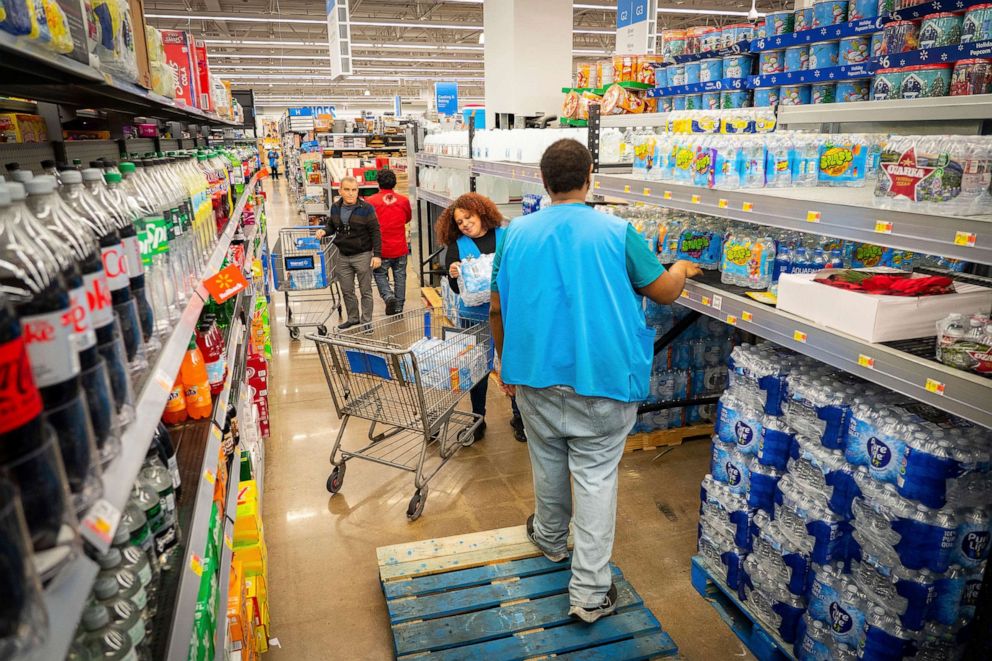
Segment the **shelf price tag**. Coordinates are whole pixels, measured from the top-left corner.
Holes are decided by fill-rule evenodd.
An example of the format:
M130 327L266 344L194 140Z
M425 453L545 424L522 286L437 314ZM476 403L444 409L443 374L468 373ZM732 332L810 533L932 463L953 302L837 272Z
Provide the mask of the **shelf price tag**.
M722 198L718 200L718 207L722 209L724 209L728 208L729 204L728 200Z
M753 203L749 202L743 202L742 205L742 210L745 212L752 212L753 210Z
M798 342L803 343L807 343L807 333L797 330L795 330L793 334L793 339Z
M722 307L722 297L718 295L713 295L711 305L715 309L720 310Z
M629 184L625 184L623 190L624 193L630 193L631 188Z
M891 234L892 232L893 226L892 222L877 220L876 219L874 231L877 233L886 234Z
M233 552L233 542L231 538L228 534L224 533L224 542L226 547Z
M173 379L169 378L168 374L161 369L157 369L154 375L154 383L160 387L164 393L170 393L173 386Z
M809 210L811 211L807 211L806 221L812 223L819 223L821 218L821 214L819 211L815 211Z
M221 429L217 425L212 425L211 433L217 440L221 440L223 433Z
M735 326L737 325L737 317L732 315L727 315L726 319L726 323L730 325Z
M954 244L959 246L974 247L976 242L977 236L973 233L957 231L954 240Z
M689 299L689 295L688 291L683 289L684 290L680 293L680 297L682 298Z
M650 196L651 194L651 189L647 187L644 187L642 193L645 196Z
M672 195L671 191L664 191L663 194L663 199L667 200L671 200L672 199Z
M702 296L701 299L701 303L705 306L710 306L711 302L710 298L706 296Z
M874 369L875 360L871 357L863 354L859 354L858 359L858 365L870 369Z
M601 185L601 182L597 180L597 181L594 182L594 189L599 189Z
M742 320L746 322L751 322L753 318L753 314L748 311L742 311L741 316Z
M935 394L944 395L945 388L945 384L942 383L932 378L928 378L925 384L925 388L927 391Z
M104 499L99 499L92 507L82 522L83 529L88 532L87 537L95 537L109 546L122 514L116 507Z
M695 204L699 204L701 201L701 196L697 194L693 194L690 199L691 203Z
M196 554L192 554L190 561L190 568L195 575L201 578L204 570L202 558Z
M215 484L216 478L214 472L207 468L204 473L204 479L211 485Z

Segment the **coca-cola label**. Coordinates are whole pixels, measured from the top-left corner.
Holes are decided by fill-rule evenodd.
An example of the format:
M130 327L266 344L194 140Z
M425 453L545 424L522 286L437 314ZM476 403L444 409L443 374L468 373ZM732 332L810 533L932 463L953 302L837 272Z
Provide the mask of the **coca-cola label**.
M42 388L69 380L80 373L80 364L77 350L74 343L72 326L63 323L63 319L69 310L64 309L54 312L21 317L22 332L35 381L38 387Z
M70 326L77 351L84 351L94 347L96 343L96 335L91 323L85 286L70 290L70 308L63 316L63 324Z
M0 434L4 434L25 424L41 414L43 404L33 378L24 341L19 337L13 340L0 344Z
M137 236L127 237L122 239L126 256L129 277L138 277L144 273L144 269L141 256L141 248Z
M91 324L96 329L102 328L114 322L111 293L104 272L100 271L95 273L85 274L83 278Z
M101 256L104 268L105 275L110 291L116 291L127 288L129 285L128 266L126 257L122 245L115 245L101 248Z

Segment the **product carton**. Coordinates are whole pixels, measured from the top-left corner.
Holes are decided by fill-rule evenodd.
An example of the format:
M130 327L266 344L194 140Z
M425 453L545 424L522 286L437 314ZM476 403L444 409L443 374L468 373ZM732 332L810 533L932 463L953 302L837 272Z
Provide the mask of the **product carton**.
M202 39L195 39L194 44L194 50L196 69L196 77L198 96L198 107L203 111L213 112L215 109L212 97L212 87L210 79L210 73L207 54L207 49L205 43Z
M992 289L961 282L955 282L956 293L936 296L910 297L866 294L817 283L812 279L819 274L787 274L780 277L777 305L779 309L869 342L884 342L934 336L936 332L936 322L953 312L971 312L977 310L988 310L992 305ZM897 269L877 269L871 271L901 273Z
M47 142L49 138L46 123L42 117L38 115L15 113L1 113L0 118L0 143L38 143Z
M137 83L147 89L153 89L152 82L150 60L146 38L144 0L128 0L132 21L132 29L138 74Z
M187 32L176 30L161 30L163 46L166 62L174 71L176 75L176 89L175 99L191 107L197 107L197 97L195 80L196 76L196 67L194 66L192 37Z

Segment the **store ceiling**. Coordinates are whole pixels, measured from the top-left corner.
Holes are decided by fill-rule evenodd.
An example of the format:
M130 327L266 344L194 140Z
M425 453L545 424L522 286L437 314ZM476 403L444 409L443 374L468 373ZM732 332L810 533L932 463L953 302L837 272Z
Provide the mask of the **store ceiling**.
M330 81L324 1L315 0L145 0L147 23L159 28L183 29L208 40L211 68L239 88L253 88L263 105L295 105L292 101L349 103L362 108L391 105L392 95L399 94L410 102L429 94L436 80L458 80L462 100L483 100L483 46L479 44L483 17L482 0L350 0L354 77L343 81ZM613 47L616 16L614 0L575 0L573 48L574 58L606 57ZM658 30L709 24L718 25L746 20L729 12L748 12L750 0L659 0ZM758 0L758 10L764 12L793 6L793 0ZM684 13L699 10L714 14ZM613 7L613 11L593 7Z

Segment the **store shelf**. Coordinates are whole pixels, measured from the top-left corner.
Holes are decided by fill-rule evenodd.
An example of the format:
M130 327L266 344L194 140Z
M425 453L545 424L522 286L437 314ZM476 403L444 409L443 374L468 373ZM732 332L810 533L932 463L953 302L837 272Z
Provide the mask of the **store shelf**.
M323 151L387 151L391 152L400 151L405 151L405 146L391 147L342 147L322 146Z
M304 210L307 215L327 215L329 211L327 206L322 204L304 204Z
M528 164L493 161L476 161L470 161L473 174L480 175L487 175L519 181L534 183L542 183L542 179L539 166L535 164Z
M432 166L443 167L462 170L471 170L473 162L471 159L437 155L421 152L416 153L416 165L421 166L425 165Z
M981 95L892 100L794 106L779 106L778 111L778 124L783 125L826 123L863 123L872 122L881 123L927 121L970 120L985 120L992 117L992 94ZM614 126L604 116L602 126Z
M43 600L50 626L43 644L30 658L39 660L64 659L75 635L75 625L80 619L99 569L98 565L80 552L55 580L53 584L44 593Z
M455 200L441 193L431 191L421 188L416 188L416 196L418 200L435 204L444 207L448 207Z
M595 174L593 193L638 202L645 202L674 209L729 218L745 222L863 242L884 246L949 257L985 264L992 264L992 219L986 216L967 217L945 216L881 209L871 206L873 188L823 188L720 190L640 179L632 177Z
M600 120L600 124L602 128L616 127L634 127L657 126L665 124L668 120L670 113L642 113L638 114L606 115L601 115Z
M719 273L707 272L699 279L687 281L685 290L678 303L758 336L847 372L986 427L992 428L992 379L984 378L884 344L870 343L757 302L743 295L743 290L719 283Z
M221 548L221 561L219 566L218 585L218 612L216 616L215 645L215 652L217 656L223 658L224 649L228 629L226 616L230 577L230 571L233 559L233 545L228 545L228 540L233 540L237 506L240 469L239 462L236 457L228 473L227 493L224 515L224 542ZM235 458L239 453L235 451Z

